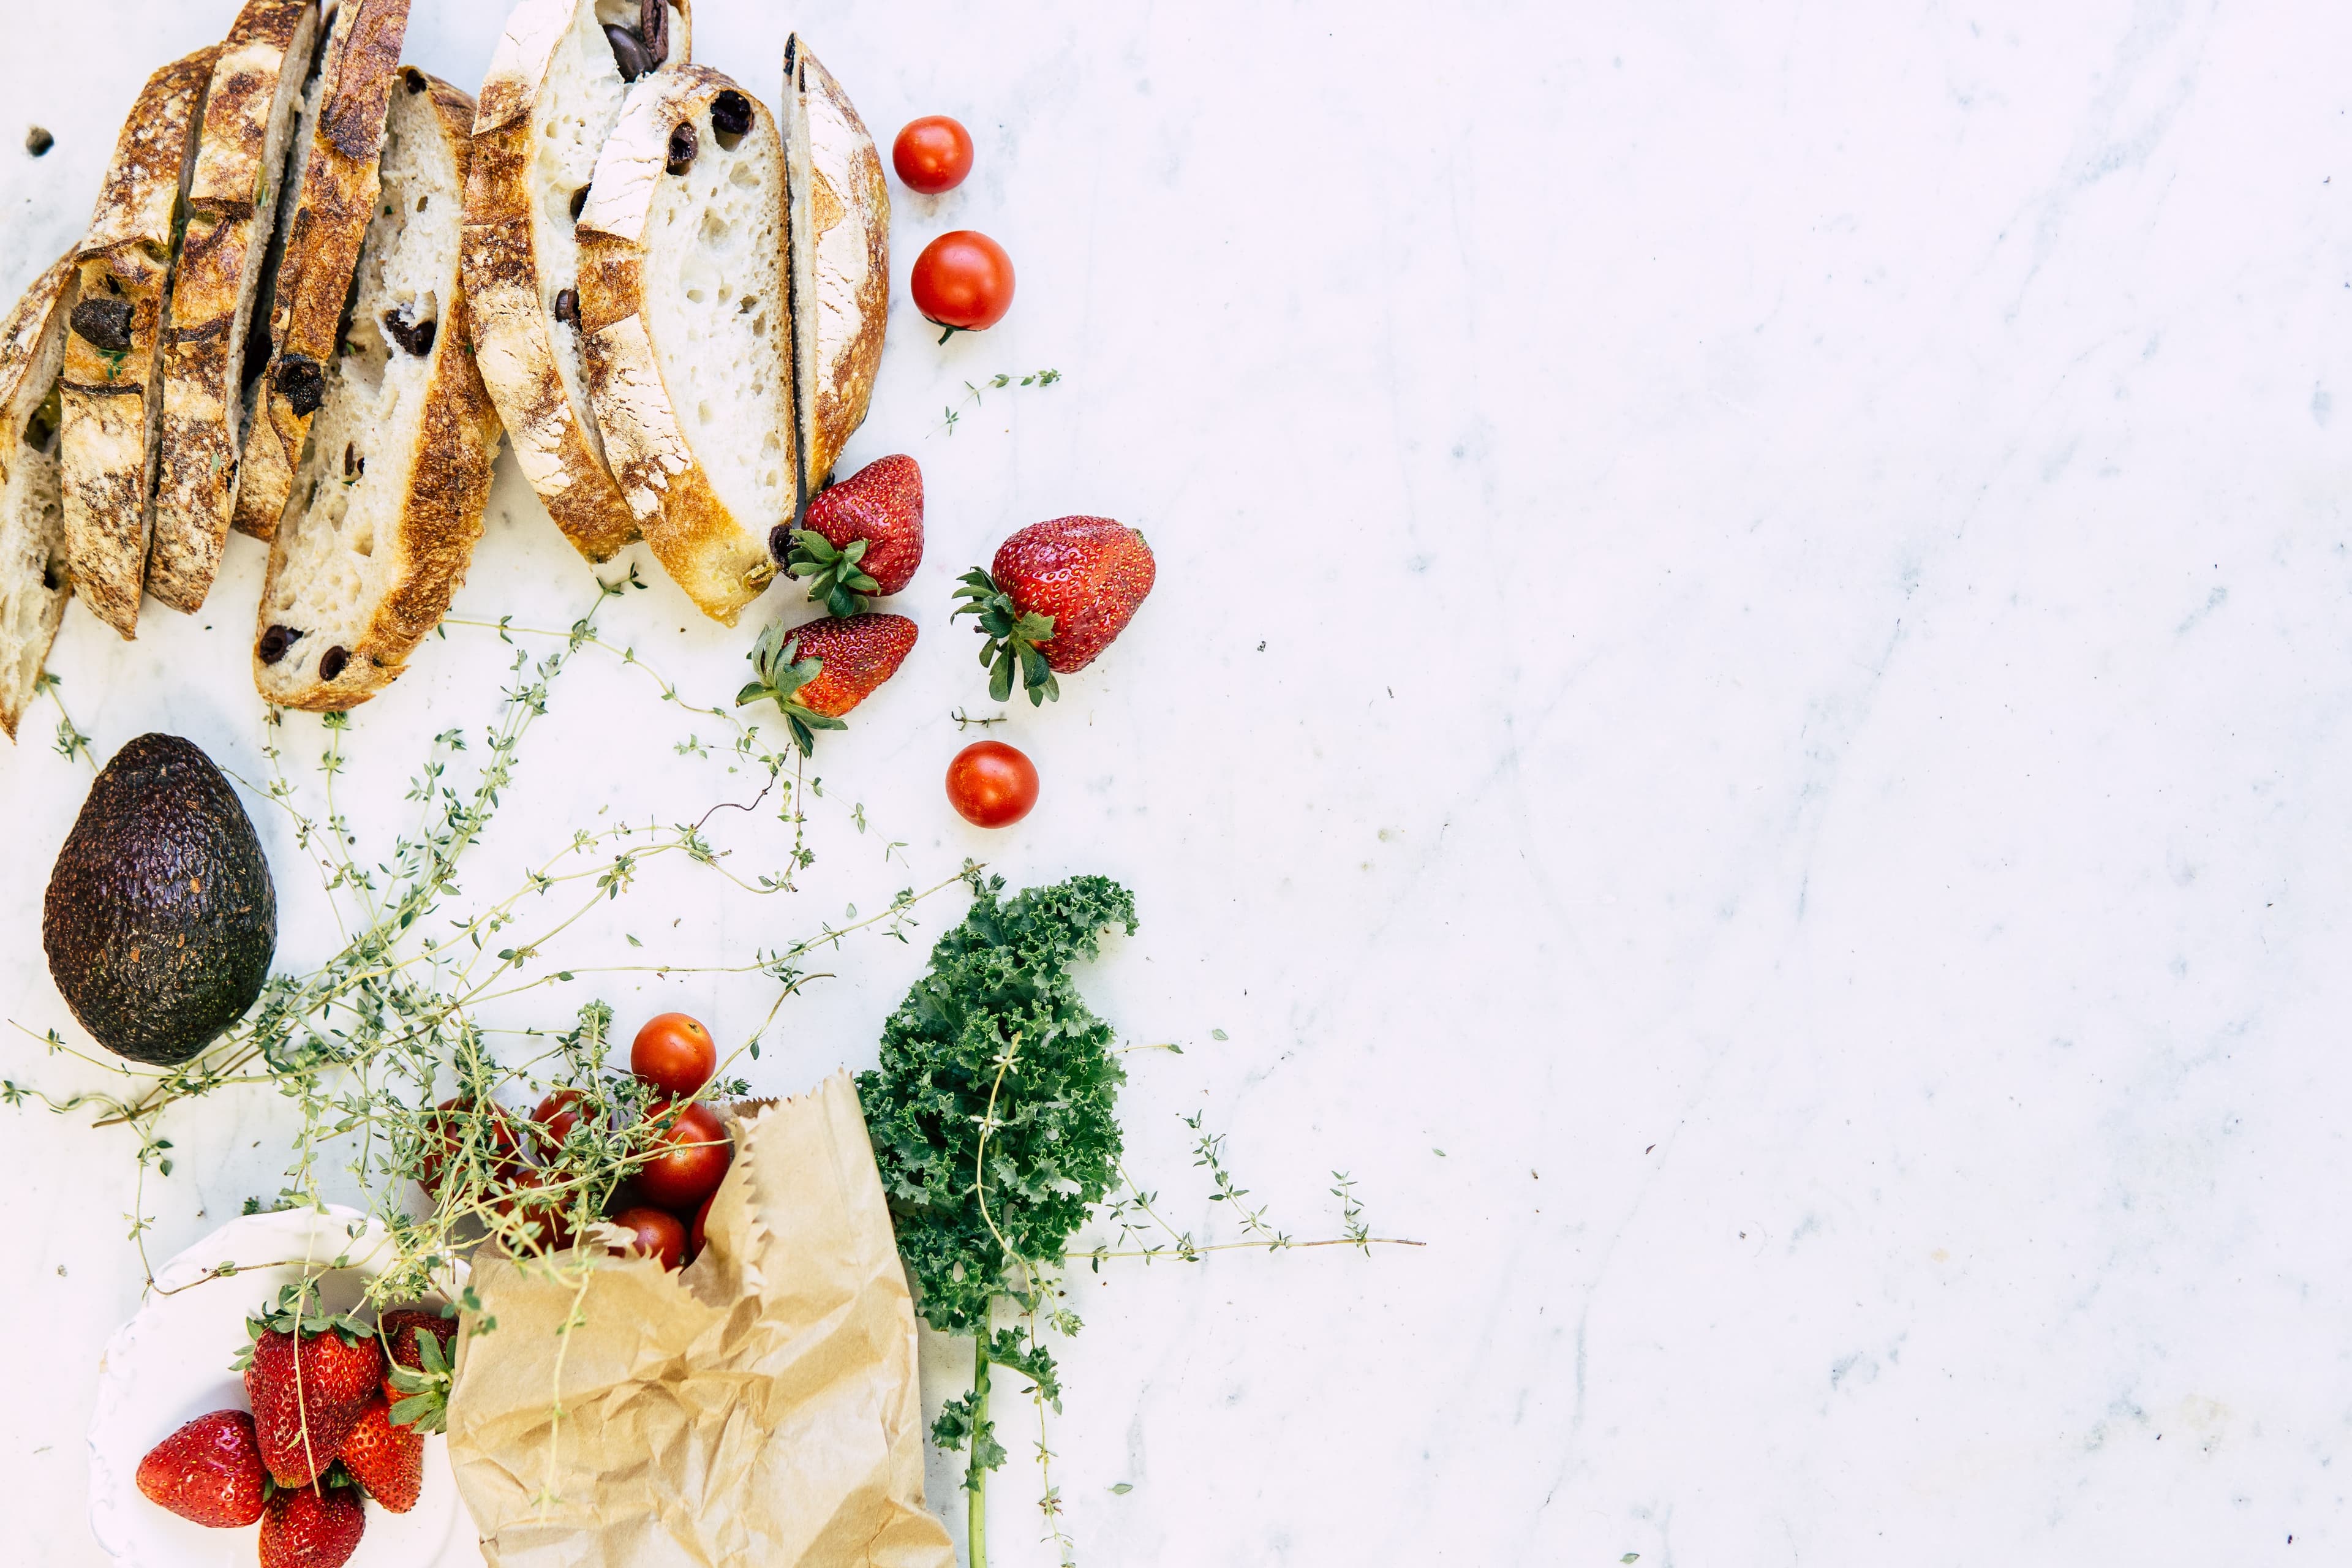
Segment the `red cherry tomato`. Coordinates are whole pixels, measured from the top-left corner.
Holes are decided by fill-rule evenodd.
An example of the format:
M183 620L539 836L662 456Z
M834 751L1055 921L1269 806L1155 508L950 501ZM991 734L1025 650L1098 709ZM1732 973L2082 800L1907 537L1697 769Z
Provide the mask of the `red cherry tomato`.
M519 1170L512 1178L508 1194L494 1205L501 1215L512 1215L523 1223L529 1242L551 1252L570 1247L573 1239L566 1210L573 1192L569 1189L536 1200L529 1195L548 1185L551 1174L542 1168L531 1167Z
M999 322L1008 311L1014 294L1014 272L1009 255L993 240L977 231L961 230L943 234L929 243L919 256L910 276L910 292L919 310L929 321L948 330L941 342L957 331L982 331Z
M638 1032L631 1048L631 1068L635 1078L675 1097L688 1098L699 1091L716 1072L717 1049L708 1030L699 1021L681 1013L666 1013L648 1021Z
M715 1191L711 1196L705 1199L696 1214L691 1226L690 1239L693 1255L699 1256L706 1245L706 1234L708 1218L715 1201Z
M1022 820L1035 805L1039 792L1039 776L1032 761L1021 751L1000 742L982 741L965 747L951 762L945 784L951 805L968 821L983 828L1002 828Z
M899 179L909 188L920 194L938 195L956 187L970 174L973 162L973 143L966 129L955 119L942 115L930 115L912 121L902 129L893 143L892 160Z
M541 1159L553 1159L572 1132L583 1121L581 1109L584 1097L579 1089L562 1089L550 1094L536 1108L531 1116L532 1127Z
M708 1107L693 1103L678 1110L674 1121L656 1135L654 1153L638 1171L636 1180L641 1194L653 1204L674 1212L690 1212L718 1189L732 1162L732 1147L723 1123ZM649 1107L646 1119L650 1121L668 1117L676 1107L669 1105Z
M503 1179L522 1166L520 1142L504 1108L493 1103L485 1116L472 1116L470 1103L461 1096L442 1101L426 1119L432 1128L430 1150L420 1162L419 1183L429 1197L438 1198L445 1173L454 1163L460 1173L478 1179Z
M683 1265L687 1242L686 1228L675 1215L658 1208L638 1207L623 1211L613 1217L612 1223L633 1233L633 1242L619 1249L632 1255L657 1257L664 1270L675 1270Z

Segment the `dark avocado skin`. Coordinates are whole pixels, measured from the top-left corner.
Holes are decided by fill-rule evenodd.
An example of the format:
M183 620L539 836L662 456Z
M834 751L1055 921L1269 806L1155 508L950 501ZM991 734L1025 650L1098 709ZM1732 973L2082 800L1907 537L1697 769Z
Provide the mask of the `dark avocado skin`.
M54 981L79 1021L101 1045L131 1060L168 1067L190 1059L244 1015L259 994L275 952L275 891L258 837L229 784L200 749L181 737L152 732L126 744L100 773L56 862L47 890L42 937Z

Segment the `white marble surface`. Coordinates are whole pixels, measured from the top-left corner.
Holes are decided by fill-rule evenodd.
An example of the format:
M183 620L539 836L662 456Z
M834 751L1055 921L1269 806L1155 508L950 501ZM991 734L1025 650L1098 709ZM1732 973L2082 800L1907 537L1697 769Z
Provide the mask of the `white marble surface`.
M620 925L687 963L732 957L980 853L1019 882L1100 869L1137 889L1145 924L1087 983L1129 1038L1183 1040L1186 1055L1140 1057L1126 1103L1137 1167L1188 1224L1214 1228L1177 1113L1204 1109L1249 1185L1300 1236L1328 1232L1327 1171L1351 1169L1381 1228L1426 1250L1237 1257L1088 1282L1055 1448L1082 1561L1129 1564L2298 1563L2352 1556L2344 1103L2352 690L2341 393L2352 292L2352 16L2308 5L1390 6L847 5L701 0L700 55L765 86L790 13L879 130L940 110L973 127L980 172L946 199L898 196L897 321L874 416L849 456L913 452L929 477L932 554L904 606L927 641L823 758L836 801L864 801L875 832L834 834L801 899L753 906L657 879ZM0 1407L0 1516L25 1561L89 1563L80 1445L100 1345L139 1298L128 1145L31 1110L7 1119L9 1397ZM980 678L947 606L953 576L1012 526L1068 510L1109 511L1150 534L1161 584L1129 637L1055 709L1005 727L1045 770L1041 815L992 839L947 815L937 781ZM12 9L0 100L59 134L47 160L0 151L0 277L14 289L76 233L119 115L148 68L226 23L230 0L90 0ZM261 763L243 647L260 552L239 541L211 613L118 643L77 610L52 664L100 749L169 725L251 777ZM502 856L593 810L680 814L676 716L608 664L582 664L529 747ZM37 957L37 890L87 779L35 737L0 762L0 1013L39 1028L66 1019ZM425 736L488 700L496 643L461 627L353 726L352 812L385 821ZM146 1193L161 1258L274 1182L291 1121L262 1100L184 1117L179 1173ZM793 1014L757 1076L777 1090L860 1063L921 950L867 945ZM1003 328L935 348L904 300L903 268L929 235L965 225L1008 245L1022 290ZM588 584L508 468L460 613L568 617ZM625 605L615 626L693 691L730 691L746 637L699 624L666 584ZM416 0L413 59L476 80L501 17L494 0ZM605 988L625 1013L684 1004L737 1033L756 1023L757 990L677 979ZM997 1562L1042 1564L1020 1428L995 1502ZM940 416L969 379L1052 366L1064 382ZM278 823L265 818L291 910L306 879ZM77 1083L16 1037L9 1076ZM315 910L288 925L289 960L321 948ZM933 1401L958 1387L955 1350L936 1344Z

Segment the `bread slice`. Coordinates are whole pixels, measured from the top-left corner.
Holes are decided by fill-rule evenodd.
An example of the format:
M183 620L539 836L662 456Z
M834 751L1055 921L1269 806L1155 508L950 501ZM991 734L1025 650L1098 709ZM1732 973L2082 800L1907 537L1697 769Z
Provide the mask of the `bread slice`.
M346 350L326 368L324 388L289 507L273 539L258 621L254 669L258 690L270 703L314 710L345 710L379 692L401 673L412 651L443 617L480 536L500 426L476 367L461 276L461 223L476 105L461 91L411 68L399 74L382 142L380 197L361 252Z
M407 23L410 0L342 0L334 18L314 102L304 113L307 144L300 186L275 284L272 311L272 354L245 441L234 520L238 530L268 540L293 500L305 441L338 349L350 285L375 207L385 121Z
M77 252L80 295L73 308L63 374L59 463L64 526L71 571L85 604L127 639L134 637L144 575L163 397L158 354L178 236L175 220L190 172L195 131L218 46L187 56L151 76L126 121L89 230Z
M766 538L794 512L796 468L786 274L783 159L778 127L767 109L721 73L690 64L661 72L636 84L599 159L581 226L581 300L592 403L616 479L656 558L703 613L729 626L774 577Z
M0 728L13 741L31 700L71 593L56 451L61 411L60 382L69 312L78 296L79 269L70 252L54 264L23 296L0 329Z
M579 310L576 222L600 153L630 89L606 26L627 27L642 41L657 27L667 34L645 51L654 68L691 58L691 10L684 0L522 0L510 15L483 87L467 204L467 280L483 377L504 421L520 467L565 537L591 562L605 560L639 534L638 524L613 478L588 401Z
M188 614L202 607L216 574L234 512L245 418L244 359L253 309L276 229L277 197L285 180L287 151L302 111L301 92L320 59L318 7L313 0L247 0L214 66L187 200L187 226L176 268L162 351L163 394L159 474L145 583L151 596Z
M890 205L881 158L865 125L839 84L796 33L786 41L784 94L791 237L793 341L803 504L827 482L843 446L866 417L882 353L889 300L888 237Z

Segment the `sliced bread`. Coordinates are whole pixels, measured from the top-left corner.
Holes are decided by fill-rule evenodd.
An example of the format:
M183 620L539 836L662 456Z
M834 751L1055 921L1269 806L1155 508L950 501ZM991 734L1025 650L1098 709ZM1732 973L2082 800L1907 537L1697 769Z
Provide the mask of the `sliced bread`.
M36 689L71 594L56 452L61 410L60 383L68 316L78 294L79 271L72 253L58 260L26 292L0 328L0 728L13 741Z
M729 626L774 577L766 538L796 507L796 472L786 274L783 156L777 124L765 108L721 73L688 64L638 82L600 157L581 225L581 302L592 401L616 479L656 557L702 612Z
M308 134L301 181L275 284L272 310L272 353L245 439L234 525L255 537L269 539L290 504L309 429L324 395L328 371L340 351L345 308L358 257L376 208L381 148L408 18L409 0L343 0L334 18L317 89L318 100L303 116Z
M254 668L258 690L273 705L341 711L366 700L400 675L412 651L443 617L480 535L500 427L475 364L461 276L461 221L475 104L465 93L412 68L399 73L382 142L380 195L360 254L346 350L323 368L323 390L289 506L274 536L258 621Z
M882 353L889 300L888 237L891 206L880 156L867 130L839 84L796 33L786 40L784 95L791 234L793 346L803 503L827 482L843 446L866 417Z
M234 511L245 417L244 362L253 309L276 229L277 201L302 106L302 91L320 58L316 0L247 0L213 69L187 199L187 220L163 339L161 456L145 587L152 597L185 613L201 609L218 568Z
M63 375L59 462L64 525L69 562L84 604L126 638L134 637L147 554L163 392L158 356L178 235L175 219L186 187L202 107L218 49L216 45L187 56L151 76L126 121L88 233L78 250L80 296L73 307Z
M634 81L668 63L691 58L691 12L685 0L521 0L510 15L483 87L467 202L467 284L483 377L504 421L520 467L565 537L591 562L607 559L638 534L638 523L614 480L589 404L580 321L576 228L598 156Z

